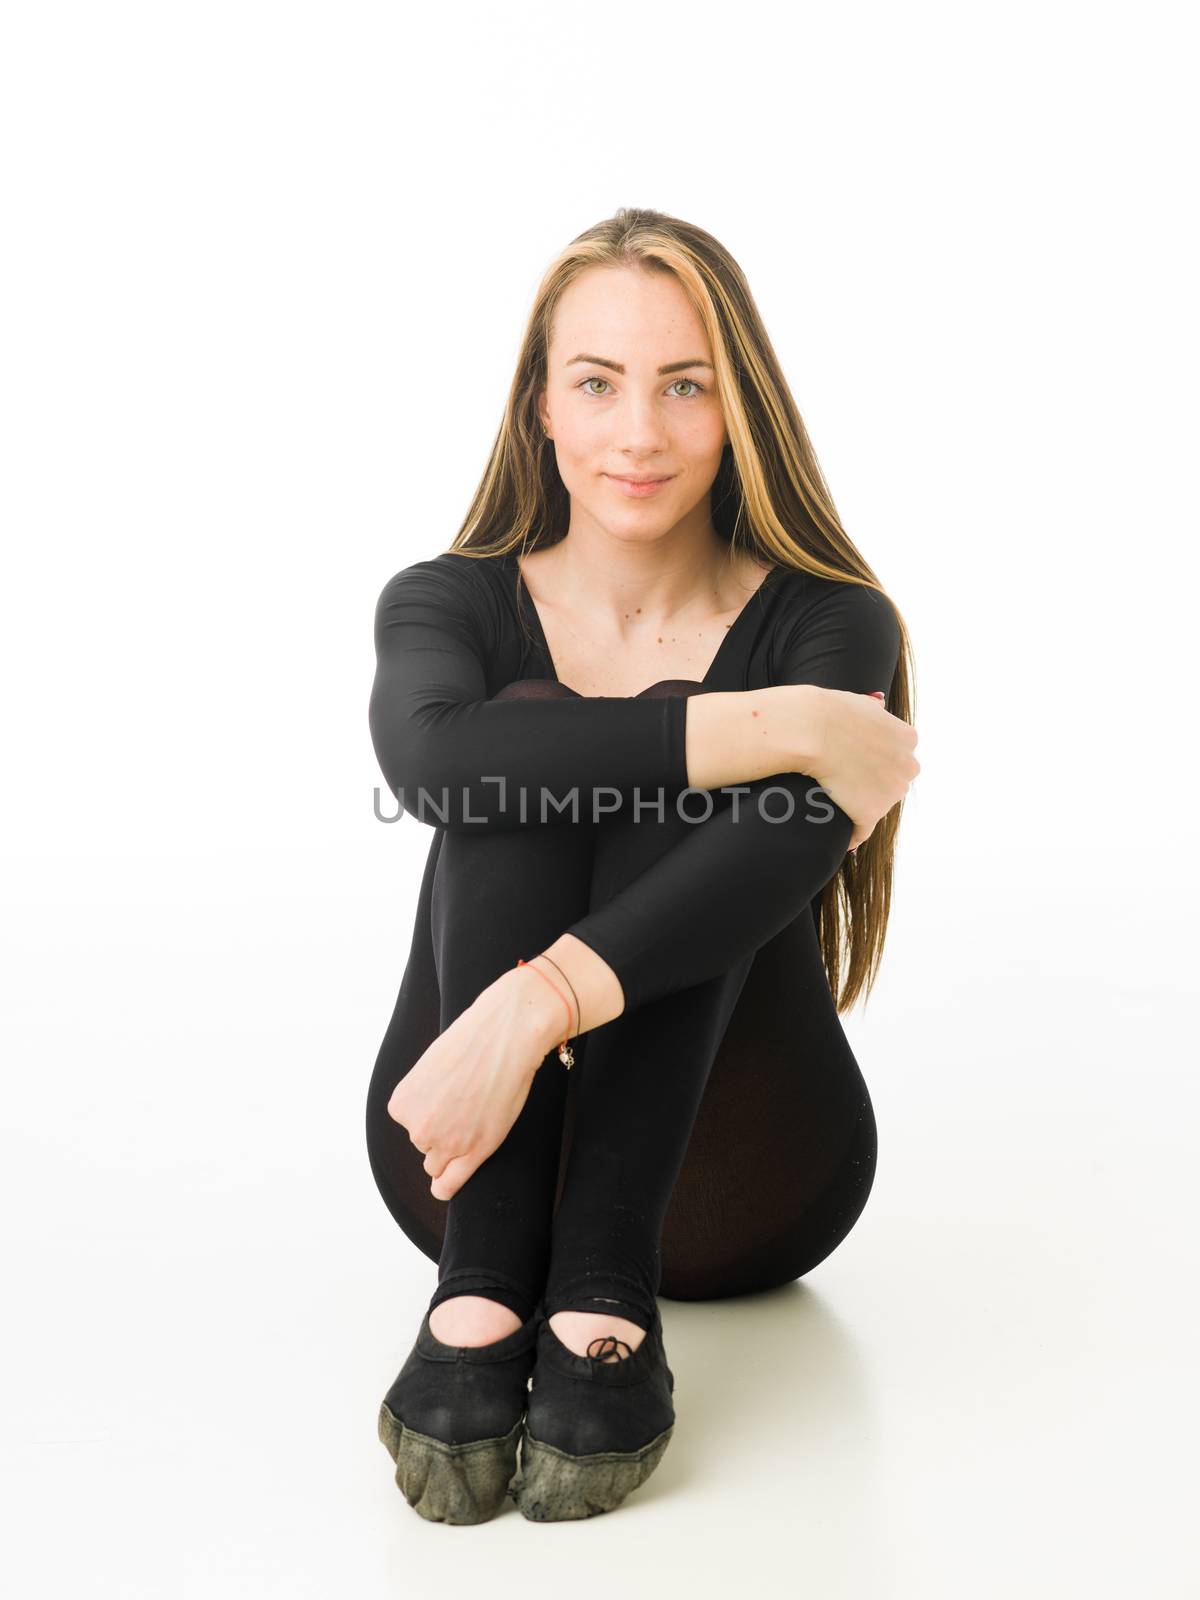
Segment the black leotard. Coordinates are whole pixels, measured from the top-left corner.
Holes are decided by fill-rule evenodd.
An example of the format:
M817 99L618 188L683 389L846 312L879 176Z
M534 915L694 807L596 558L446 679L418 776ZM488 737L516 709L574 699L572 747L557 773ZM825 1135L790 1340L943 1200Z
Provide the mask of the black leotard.
M892 605L874 590L776 567L735 618L703 680L664 680L631 697L583 697L558 682L543 631L513 555L482 559L448 551L400 570L379 594L375 619L377 667L368 716L382 775L410 812L434 826L404 980L373 1074L367 1110L371 1166L387 1205L410 1238L441 1265L435 1302L453 1292L487 1292L525 1315L538 1297L584 1309L615 1300L643 1323L654 1292L699 1298L789 1281L826 1256L854 1222L869 1193L875 1154L871 1103L829 993L810 907L843 859L853 823L805 774L790 773L714 791L706 821L682 821L674 803L686 788L687 696L800 682L863 693L890 688L900 634ZM432 1199L420 1154L385 1110L393 1086L490 980L567 931L597 951L616 972L626 999L622 1016L576 1040L577 1069L567 1074L550 1052L512 1134L448 1204ZM692 790L679 809L686 818L706 817L706 791ZM593 790L611 810L593 818Z

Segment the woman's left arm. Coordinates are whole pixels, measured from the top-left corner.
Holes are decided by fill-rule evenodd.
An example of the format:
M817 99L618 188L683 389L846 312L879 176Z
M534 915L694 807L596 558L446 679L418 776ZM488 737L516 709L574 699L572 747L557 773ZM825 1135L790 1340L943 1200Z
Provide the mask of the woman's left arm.
M626 1009L713 977L761 946L794 919L839 869L853 833L853 820L807 774L785 773L732 788L737 792L712 791L717 808L626 887L565 930L601 956L619 980ZM857 584L818 579L803 587L797 614L785 627L775 670L776 681L868 694L890 688L899 655L900 631L894 608L884 594ZM701 810L698 796L683 813Z

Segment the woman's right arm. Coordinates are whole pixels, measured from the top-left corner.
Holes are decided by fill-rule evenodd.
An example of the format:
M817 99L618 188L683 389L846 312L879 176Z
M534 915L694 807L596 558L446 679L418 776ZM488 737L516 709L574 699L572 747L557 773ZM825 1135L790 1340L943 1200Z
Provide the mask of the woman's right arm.
M594 790L603 812L636 797L653 805L661 788L668 803L687 787L741 783L783 771L814 770L803 763L821 722L794 690L772 689L688 696L489 699L486 670L491 615L465 558L418 561L389 580L377 599L374 630L376 669L369 702L369 726L378 762L390 790L420 821L457 830L505 829L592 819Z
M638 792L653 797L661 786L671 797L686 786L685 736L686 703L680 698L490 698L487 669L496 621L480 578L469 570L470 559L447 554L400 570L384 587L376 603L374 630L376 667L367 716L378 763L392 794L421 822L466 831L592 820L594 790L608 809Z
M790 684L749 691L654 697L489 698L486 677L489 616L466 558L419 561L389 579L376 601L374 633L376 664L367 717L377 759L390 790L418 820L454 829L505 829L592 818L594 791L603 812L637 797L653 804L660 788L669 802L689 786L712 789L797 771L814 777L857 824L865 813L862 777L869 767L862 754L880 741L880 723L908 727L880 713L865 696ZM819 658L813 657L813 675L819 680Z

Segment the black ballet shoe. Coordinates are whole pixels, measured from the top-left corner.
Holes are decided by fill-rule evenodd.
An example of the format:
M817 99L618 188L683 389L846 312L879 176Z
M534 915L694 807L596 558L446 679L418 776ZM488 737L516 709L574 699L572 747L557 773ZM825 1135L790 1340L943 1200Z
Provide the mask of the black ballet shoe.
M517 1331L484 1346L454 1346L440 1342L429 1330L430 1311L426 1311L411 1352L381 1404L377 1433L396 1465L395 1481L410 1505L426 1520L456 1524L475 1524L492 1518L502 1507L514 1473L530 1376L537 1356L537 1331L541 1321L540 1306Z
M538 1330L536 1363L521 1440L520 1468L508 1492L528 1521L582 1519L615 1509L656 1469L674 1432L673 1375L665 1357L660 1316L656 1306L653 1323L635 1350L611 1334L589 1342L587 1356L575 1355L557 1337L546 1318Z

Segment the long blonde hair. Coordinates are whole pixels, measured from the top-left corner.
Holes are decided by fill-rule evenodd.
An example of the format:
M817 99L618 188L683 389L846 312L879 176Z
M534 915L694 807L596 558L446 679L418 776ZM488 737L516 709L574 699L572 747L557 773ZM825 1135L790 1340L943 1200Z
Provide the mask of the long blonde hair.
M732 548L753 553L761 562L884 590L844 530L794 400L740 266L716 239L698 227L653 210L625 208L579 235L550 263L535 294L504 414L485 471L451 550L483 557L547 547L567 536L571 504L537 411L538 397L547 385L549 345L555 310L564 291L582 272L594 267L631 267L674 274L699 315L713 351L716 385L729 437L710 496L713 528ZM902 803L889 811L854 855L849 853L820 895L817 927L825 970L838 1013L870 995L880 963L891 901L894 853ZM911 648L903 618L892 601L900 632L899 660L886 698L890 712L911 723L915 704Z

